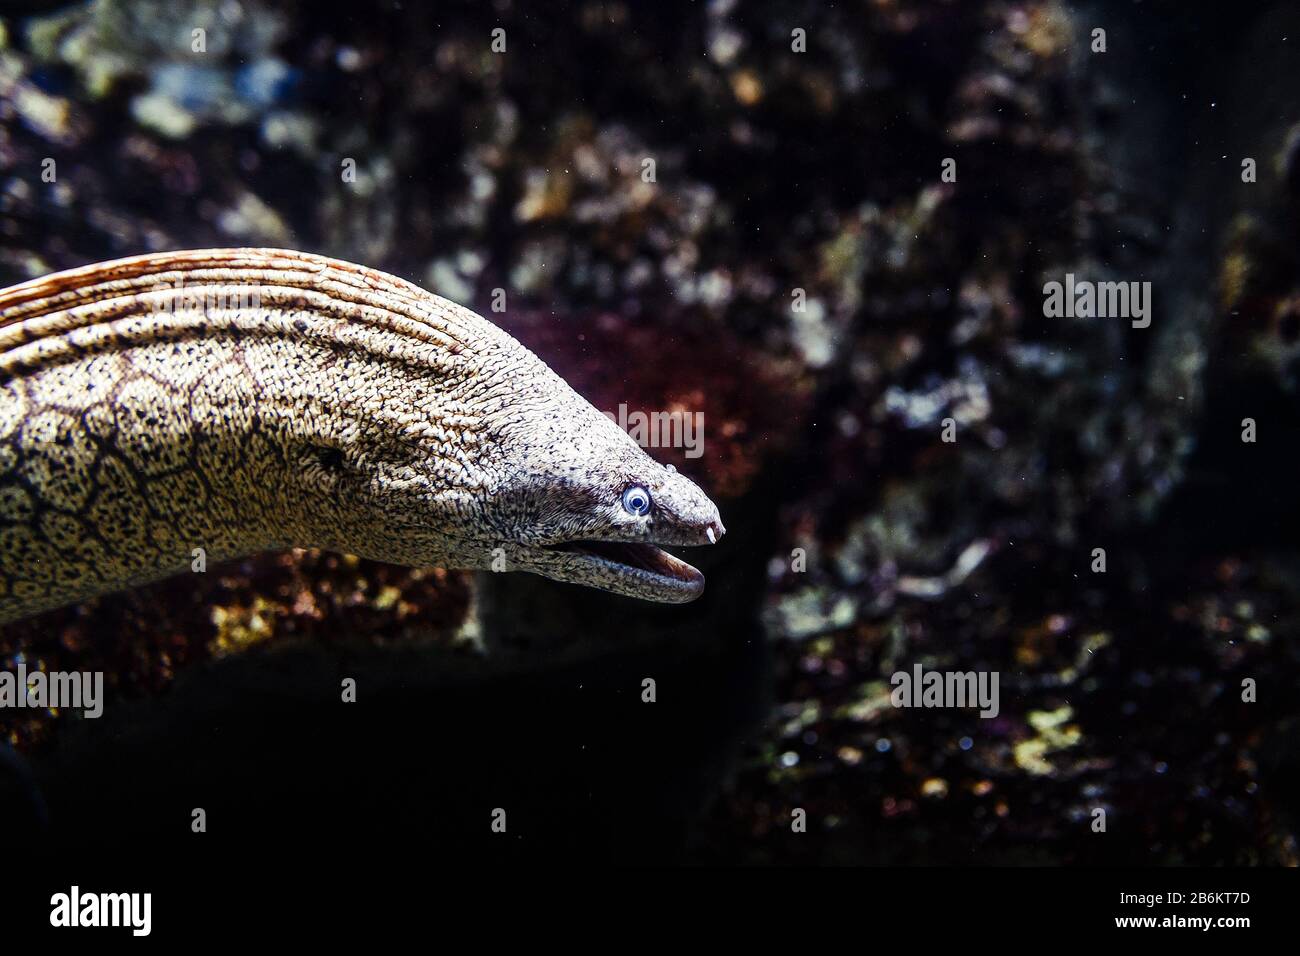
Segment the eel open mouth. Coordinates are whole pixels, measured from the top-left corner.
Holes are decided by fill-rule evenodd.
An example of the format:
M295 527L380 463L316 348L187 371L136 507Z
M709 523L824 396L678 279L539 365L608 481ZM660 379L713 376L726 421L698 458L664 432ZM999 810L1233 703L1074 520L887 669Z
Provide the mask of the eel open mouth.
M550 550L566 552L577 556L609 575L642 581L663 592L665 599L682 603L693 600L703 592L705 581L703 574L691 565L652 545L636 542L572 541L550 546Z

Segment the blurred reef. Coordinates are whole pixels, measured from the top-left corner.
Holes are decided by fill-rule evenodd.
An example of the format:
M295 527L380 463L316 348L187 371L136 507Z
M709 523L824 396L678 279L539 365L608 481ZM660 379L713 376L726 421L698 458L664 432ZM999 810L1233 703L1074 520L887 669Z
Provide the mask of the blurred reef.
M1041 0L786 2L341 3L180 0L34 4L0 17L0 284L151 249L241 245L294 246L387 269L498 320L597 406L704 412L704 456L654 450L712 493L732 534L701 559L710 589L689 608L649 607L536 579L404 569L319 552L263 555L0 630L3 666L105 670L114 697L103 720L0 713L0 729L31 762L56 821L81 833L116 814L151 834L203 796L256 831L288 826L272 809L315 798L309 822L467 841L455 813L524 805L529 847L628 862L1297 864L1300 799L1300 554L1294 481L1300 420L1300 16L1281 2L1188 18L1181 4ZM889 674L913 666L1001 673L1001 714L891 708ZM1088 279L1153 282L1153 321L1043 317L1043 284L1068 272ZM378 707L339 718L337 674L356 675ZM644 675L658 679L662 701L647 709L637 697ZM1241 158L1257 159L1258 182L1241 182ZM1244 417L1259 423L1256 445L1239 440ZM1259 702L1241 702L1242 679L1259 682ZM807 810L808 832L790 832L792 809ZM1093 28L1107 29L1108 52L1090 51ZM1107 810L1108 832L1091 832L1094 809ZM492 313L493 290L506 289L508 312Z

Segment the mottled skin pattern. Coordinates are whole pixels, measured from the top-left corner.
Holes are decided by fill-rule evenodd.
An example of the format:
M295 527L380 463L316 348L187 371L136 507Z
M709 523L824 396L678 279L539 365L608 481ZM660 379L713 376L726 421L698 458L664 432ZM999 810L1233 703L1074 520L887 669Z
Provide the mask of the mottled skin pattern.
M649 545L698 545L724 533L716 508L695 484L652 459L527 349L478 315L385 273L300 252L255 248L150 254L52 275L0 291L0 622L188 570L198 547L210 562L286 546L316 546L406 565L529 571L648 600L678 602L697 597L704 581L696 570ZM628 513L621 498L631 484L647 488L654 505L645 517ZM575 542L640 542L624 550Z

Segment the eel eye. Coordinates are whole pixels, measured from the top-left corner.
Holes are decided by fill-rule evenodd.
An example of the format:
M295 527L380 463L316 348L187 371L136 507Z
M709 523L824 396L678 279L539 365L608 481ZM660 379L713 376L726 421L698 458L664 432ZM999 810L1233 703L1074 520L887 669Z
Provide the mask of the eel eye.
M631 485L622 494L622 505L628 513L639 516L644 516L650 511L651 503L650 495L647 489L639 485Z

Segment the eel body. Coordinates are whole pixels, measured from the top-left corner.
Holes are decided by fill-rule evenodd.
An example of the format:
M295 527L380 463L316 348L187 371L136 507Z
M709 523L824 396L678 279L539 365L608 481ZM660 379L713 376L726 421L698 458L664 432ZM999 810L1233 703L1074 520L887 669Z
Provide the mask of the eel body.
M216 249L149 254L62 272L0 290L0 622L190 570L198 550L210 561L292 546L319 547L412 566L526 571L653 601L689 602L704 588L699 572L657 546L712 544L724 531L717 508L692 481L651 459L631 438L512 337L474 313L384 272L301 252L265 249Z

